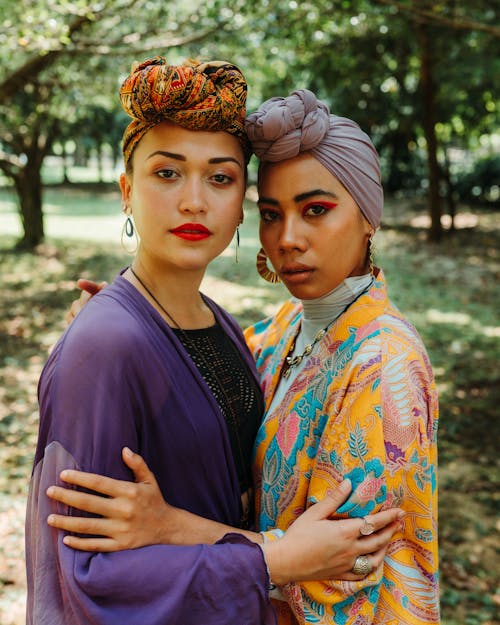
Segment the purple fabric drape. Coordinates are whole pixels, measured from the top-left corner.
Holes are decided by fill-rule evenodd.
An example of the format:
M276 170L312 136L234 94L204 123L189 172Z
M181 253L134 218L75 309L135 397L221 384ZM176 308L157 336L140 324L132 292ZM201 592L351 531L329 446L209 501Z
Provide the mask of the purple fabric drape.
M43 371L39 385L40 431L28 503L26 535L28 586L27 625L123 625L191 625L273 624L276 620L268 599L268 576L260 547L232 533L215 545L173 546L158 545L110 554L90 554L69 549L62 543L62 535L45 524L49 513L62 509L44 495L47 486L59 482L58 473L64 468L76 468L122 479L134 479L121 460L121 448L126 445L142 454L157 477L162 493L172 504L215 520L236 526L240 515L240 493L225 423L219 407L186 352L164 320L126 280L121 277L92 300L78 316L55 347ZM239 329L230 317L209 300L221 325L242 351L254 374L252 360Z

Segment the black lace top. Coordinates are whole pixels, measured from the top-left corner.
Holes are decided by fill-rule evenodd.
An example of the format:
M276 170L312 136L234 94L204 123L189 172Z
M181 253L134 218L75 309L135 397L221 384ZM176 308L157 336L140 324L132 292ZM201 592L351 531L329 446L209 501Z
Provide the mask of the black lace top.
M242 493L252 486L251 464L253 447L257 431L262 419L264 405L261 391L233 343L225 333L219 324L207 328L194 330L183 330L173 329L179 339L188 353L219 404L227 425L232 451Z

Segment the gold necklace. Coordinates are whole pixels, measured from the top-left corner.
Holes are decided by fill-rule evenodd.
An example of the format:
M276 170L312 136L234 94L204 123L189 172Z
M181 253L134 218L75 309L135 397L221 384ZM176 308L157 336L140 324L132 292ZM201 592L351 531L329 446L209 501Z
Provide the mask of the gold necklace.
M238 426L239 422L230 402L224 386L221 382L214 367L210 367L203 353L197 347L194 341L192 341L189 335L171 315L144 282L137 274L131 266L128 266L131 272L144 289L158 306L182 334L186 341L197 355L203 363L207 371L211 371L225 399L225 403L230 414L232 427L236 436L240 458L243 468L245 465L244 456L242 449ZM249 489L252 491L247 498L247 503L242 511L242 515L240 519L240 527L247 528L251 522L250 515L250 500L253 496L253 489ZM216 401L223 413L222 408L217 400ZM226 337L225 331L223 336Z
M323 328L318 331L314 337L313 341L306 346L300 355L292 356L293 351L294 351L297 339L300 333L300 327L293 341L284 360L282 370L282 374L285 379L288 379L291 373L292 368L300 365L304 358L310 355L315 346L325 335L334 322L360 297L370 289L374 281L373 277L371 281L361 293L360 293L350 302Z
M315 345L324 337L328 330L335 320L335 319L324 328L319 330L314 337L313 341L306 346L301 354L292 357L291 355L295 348L296 341L300 332L300 327L291 345L288 354L285 358L282 376L286 379L290 376L292 368L298 366L304 358L311 354Z

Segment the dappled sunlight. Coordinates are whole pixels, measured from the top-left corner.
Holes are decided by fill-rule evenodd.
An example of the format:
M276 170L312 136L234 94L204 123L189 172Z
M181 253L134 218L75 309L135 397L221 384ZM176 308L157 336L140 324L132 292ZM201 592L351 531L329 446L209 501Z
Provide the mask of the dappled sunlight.
M423 317L427 323L444 324L448 324L454 326L465 326L469 325L478 333L491 338L500 337L500 326L485 326L470 314L459 312L451 312L434 309L428 309Z
M479 220L478 215L471 213L459 213L454 220L454 226L456 229L473 228L477 227ZM429 215L423 214L414 217L409 221L410 225L415 228L423 228L427 229L430 228L431 222ZM450 229L452 221L450 215L445 214L441 218L441 224L446 229Z
M432 323L449 323L457 325L468 325L471 321L471 316L468 314L457 312L444 312L439 310L433 309L429 309L426 314L426 320Z

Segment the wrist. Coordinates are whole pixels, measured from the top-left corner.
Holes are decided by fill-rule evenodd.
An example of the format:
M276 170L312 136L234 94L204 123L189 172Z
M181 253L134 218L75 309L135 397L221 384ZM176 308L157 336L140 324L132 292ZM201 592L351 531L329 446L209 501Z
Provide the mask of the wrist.
M292 581L293 579L293 575L291 569L282 540L277 540L270 542L265 542L261 546L269 573L271 587L274 586L282 586Z
M182 509L169 505L163 516L161 524L159 528L159 544L166 544L181 545L186 543L186 535L187 519L183 519L188 513Z

